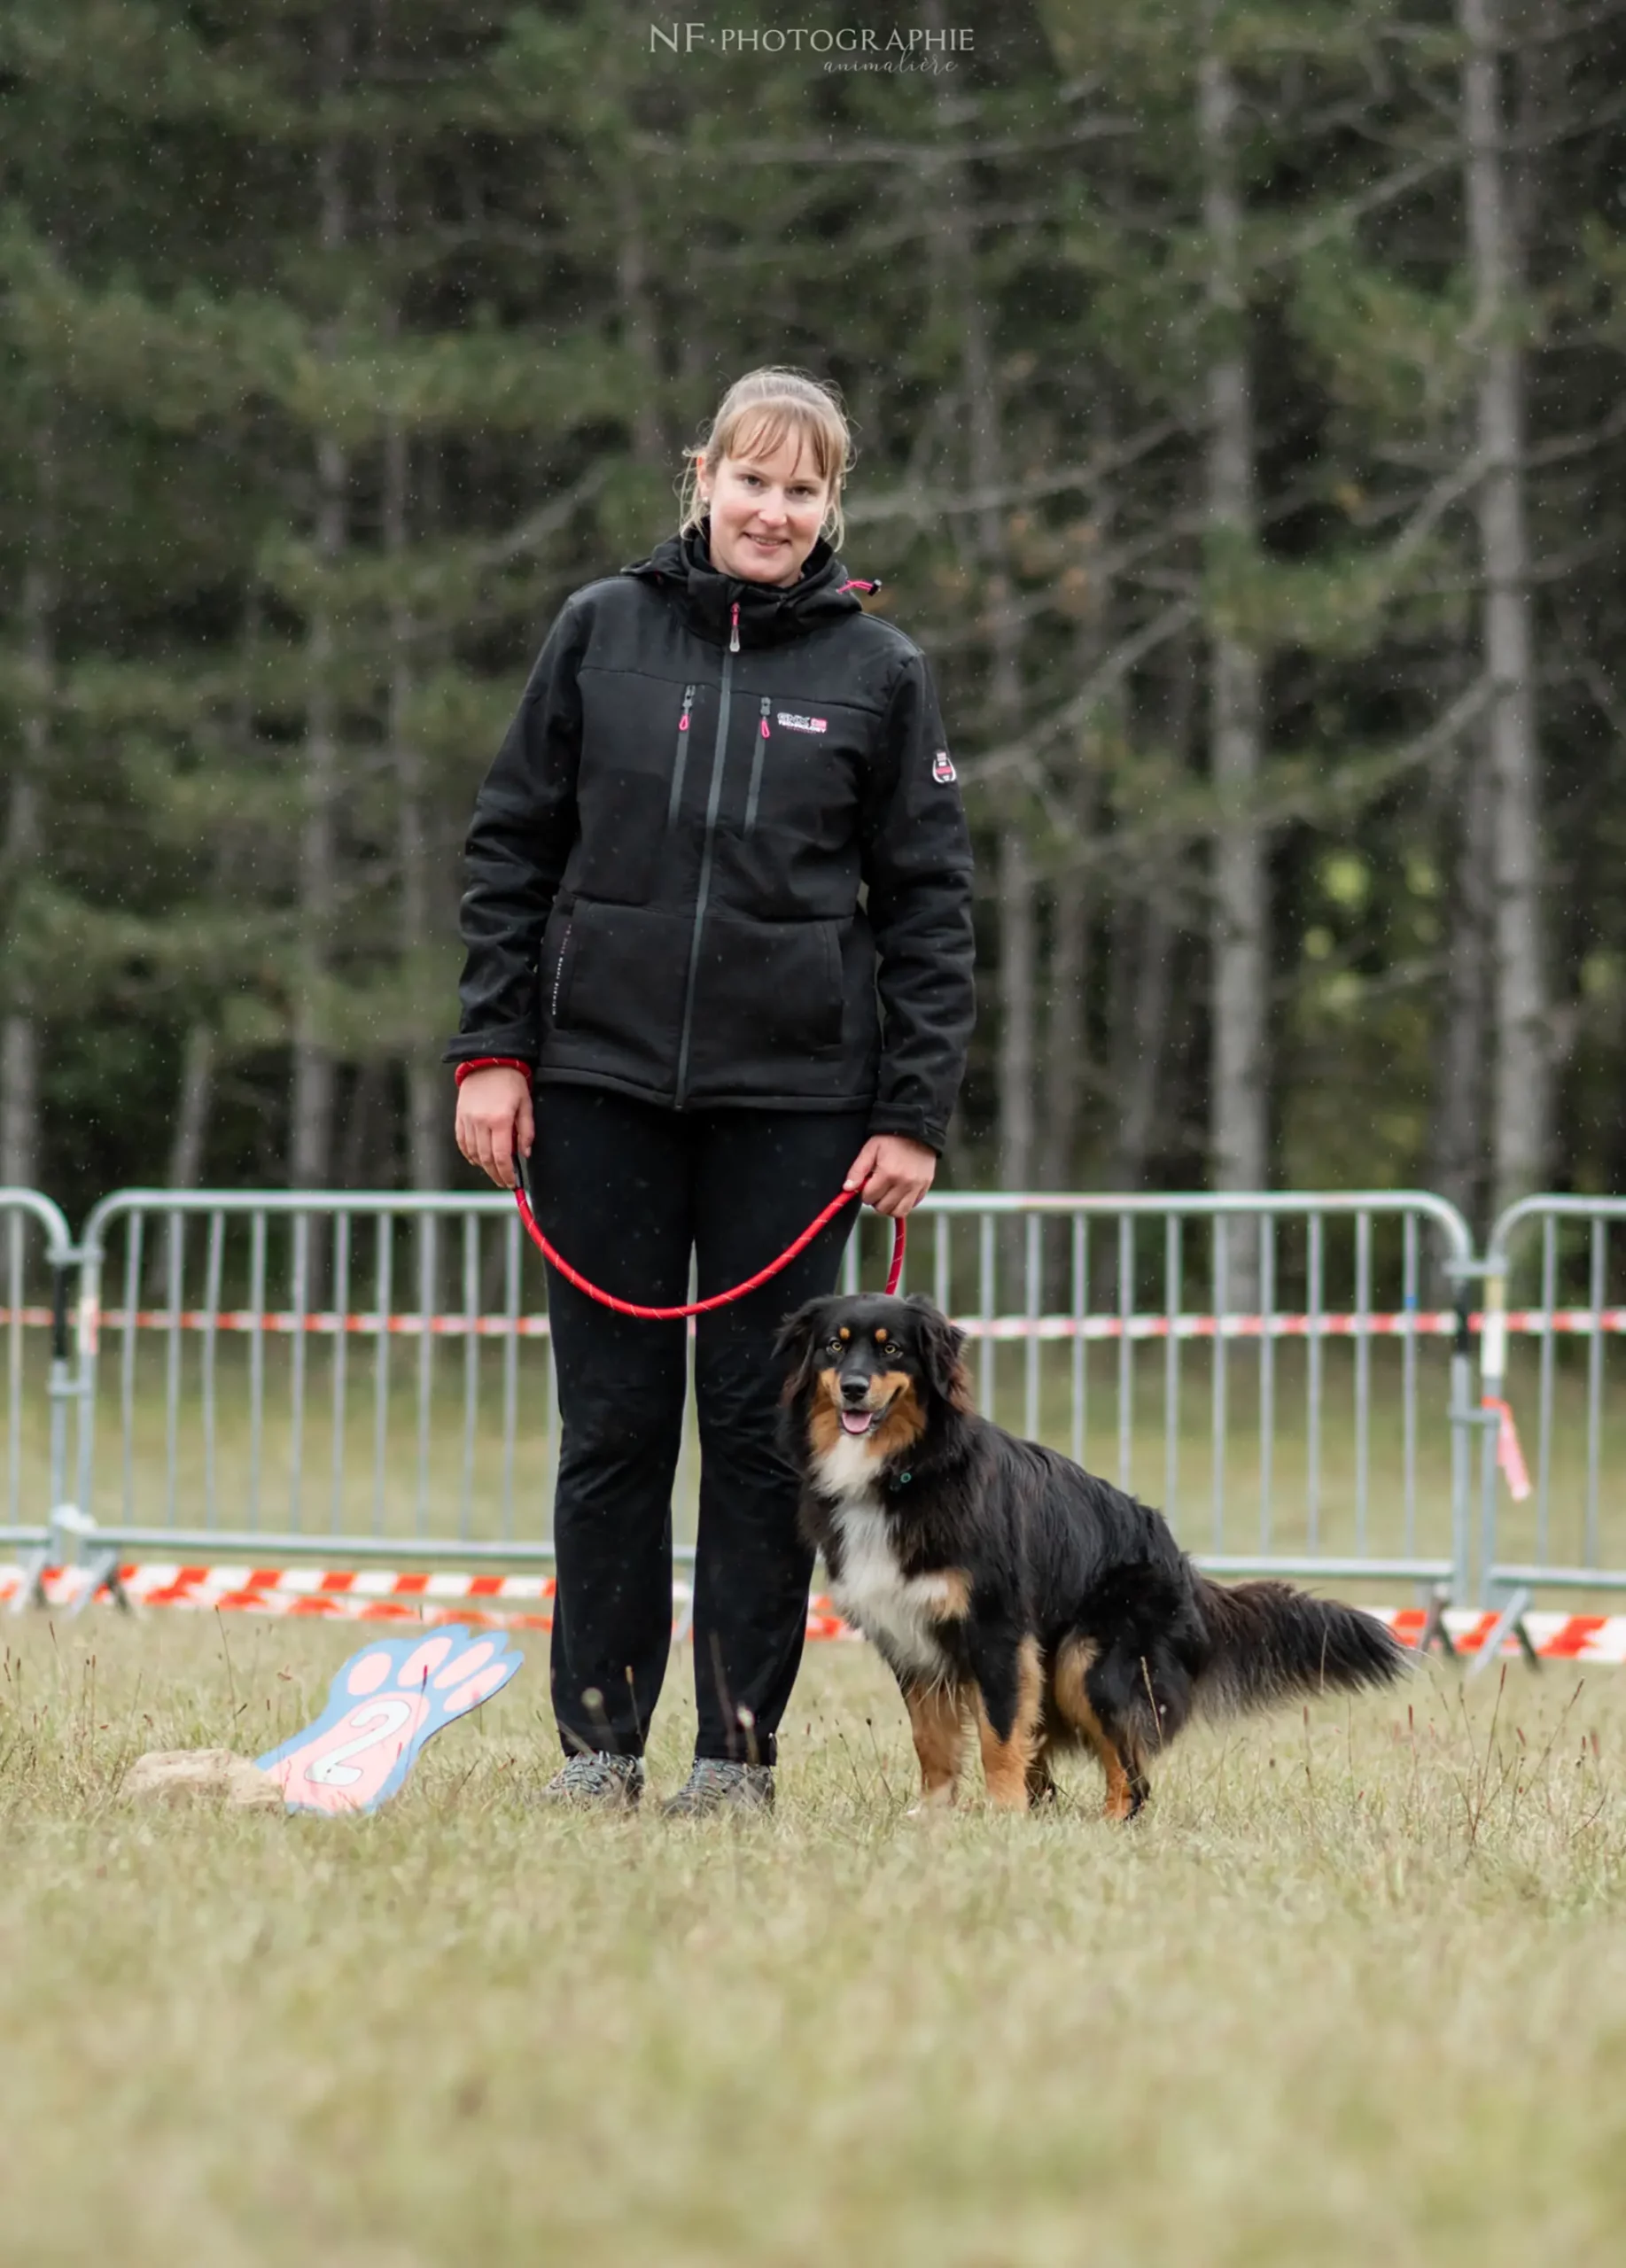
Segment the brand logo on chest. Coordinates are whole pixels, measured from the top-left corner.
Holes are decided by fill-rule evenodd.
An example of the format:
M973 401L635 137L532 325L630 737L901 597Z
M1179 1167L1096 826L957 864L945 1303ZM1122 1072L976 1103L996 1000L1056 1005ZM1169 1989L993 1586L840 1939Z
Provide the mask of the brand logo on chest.
M813 734L824 734L828 729L828 718L802 713L780 711L776 712L776 723L782 727L790 730Z

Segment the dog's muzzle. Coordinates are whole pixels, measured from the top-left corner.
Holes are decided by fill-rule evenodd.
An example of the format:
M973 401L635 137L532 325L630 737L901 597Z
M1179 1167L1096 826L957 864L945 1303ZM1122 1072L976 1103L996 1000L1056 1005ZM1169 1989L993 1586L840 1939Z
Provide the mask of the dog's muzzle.
M874 1389L872 1382L858 1379L842 1379L839 1384L840 1402L839 1416L844 1433L854 1437L863 1437L874 1429L885 1416L891 1398L878 1405L870 1401Z

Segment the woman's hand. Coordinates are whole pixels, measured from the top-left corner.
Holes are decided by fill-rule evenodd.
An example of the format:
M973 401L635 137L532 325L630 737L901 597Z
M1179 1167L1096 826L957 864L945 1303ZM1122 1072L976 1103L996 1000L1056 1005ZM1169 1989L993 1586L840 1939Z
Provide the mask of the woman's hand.
M455 1130L456 1145L465 1160L485 1171L502 1188L516 1186L514 1154L528 1159L533 1141L534 1123L530 1083L521 1071L506 1066L494 1066L471 1074L458 1089Z
M891 1134L872 1136L856 1158L843 1185L846 1189L860 1188L865 1202L882 1214L893 1218L905 1218L931 1186L937 1166L937 1154L930 1147L910 1138Z

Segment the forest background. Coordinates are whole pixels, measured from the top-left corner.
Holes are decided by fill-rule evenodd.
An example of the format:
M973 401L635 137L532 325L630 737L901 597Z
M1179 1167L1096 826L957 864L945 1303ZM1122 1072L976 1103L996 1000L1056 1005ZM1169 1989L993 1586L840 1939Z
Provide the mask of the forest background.
M44 1186L74 1214L118 1184L440 1186L466 1174L449 1144L460 847L473 796L553 612L569 589L644 554L674 523L682 455L734 375L779 360L838 380L857 428L844 557L931 657L978 843L981 1024L946 1171L960 1186L1432 1186L1471 1211L1530 1187L1626 1188L1626 764L1620 517L1626 455L1626 25L1610 0L928 0L885 22L816 4L685 22L613 0L9 0L0 27L0 1180Z

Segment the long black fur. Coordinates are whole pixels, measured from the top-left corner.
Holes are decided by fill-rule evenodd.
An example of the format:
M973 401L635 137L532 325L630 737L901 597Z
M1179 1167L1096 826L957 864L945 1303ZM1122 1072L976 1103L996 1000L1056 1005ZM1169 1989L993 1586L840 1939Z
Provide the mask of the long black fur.
M1050 1449L1016 1437L972 1411L960 1332L928 1300L835 1297L806 1305L783 1325L785 1448L803 1473L802 1526L841 1582L841 1500L823 1494L815 1474L812 1425L824 1393L819 1373L840 1363L907 1378L921 1430L875 1467L875 1498L885 1510L888 1539L904 1577L954 1573L968 1585L970 1610L936 1633L957 1690L981 1702L1001 1738L1015 1718L1023 1641L1035 1643L1045 1681L1044 1714L1029 1792L1049 1792L1046 1750L1084 1739L1077 1708L1070 1720L1057 1707L1057 1669L1072 1641L1094 1724L1087 1736L1112 1775L1112 1751L1128 1777L1130 1813L1145 1799L1148 1763L1194 1713L1224 1714L1332 1691L1384 1686L1401 1675L1408 1657L1374 1617L1274 1581L1222 1587L1199 1573L1157 1511ZM907 1692L913 1674L907 1662L887 1655Z

